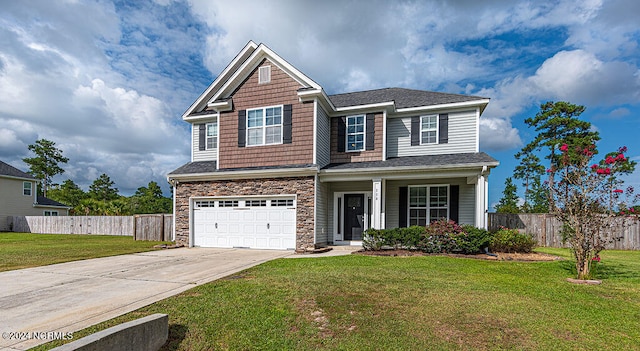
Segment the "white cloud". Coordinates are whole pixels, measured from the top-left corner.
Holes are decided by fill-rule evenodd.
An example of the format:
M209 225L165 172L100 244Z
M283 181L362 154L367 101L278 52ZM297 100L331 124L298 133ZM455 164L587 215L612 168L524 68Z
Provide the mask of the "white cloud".
M512 126L510 121L505 119L485 117L480 118L480 148L484 150L492 150L496 151L512 149L522 146L522 142L517 129Z

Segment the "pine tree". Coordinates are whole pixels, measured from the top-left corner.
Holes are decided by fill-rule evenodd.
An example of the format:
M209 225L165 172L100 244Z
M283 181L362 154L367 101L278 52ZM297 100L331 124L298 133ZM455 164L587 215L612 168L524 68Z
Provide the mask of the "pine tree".
M564 144L568 144L578 148L586 148L594 145L596 141L600 140L599 133L595 131L591 130L591 123L577 118L585 111L585 107L580 105L576 105L566 102L560 101L558 102L547 102L541 105L541 111L537 113L535 117L525 119L525 123L531 127L534 127L538 134L534 139L522 149L521 153L526 154L537 150L548 149L548 154L544 157L550 161L550 166L548 170L548 178L549 192L548 196L549 206L549 212L555 212L555 207L553 188L555 174L559 167L560 162L559 158L561 154L559 150L560 146Z
M511 177L505 179L505 187L503 191L503 197L499 201L496 207L496 213L519 213L520 211L518 205L517 186L513 182Z
M41 190L43 195L47 197L47 191L51 185L52 179L55 175L64 173L64 169L59 166L60 163L67 163L69 158L62 156L62 151L55 147L55 142L45 139L39 139L33 144L28 145L28 149L37 155L31 158L24 158L23 161L29 165L30 169L29 173L42 182Z

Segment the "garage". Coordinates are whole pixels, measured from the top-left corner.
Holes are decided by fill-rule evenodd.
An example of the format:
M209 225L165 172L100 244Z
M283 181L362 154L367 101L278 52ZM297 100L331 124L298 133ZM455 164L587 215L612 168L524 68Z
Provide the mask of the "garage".
M197 199L193 200L193 246L209 247L232 248L236 247L262 249L295 249L296 239L296 210L295 197L272 197L268 198L248 197L238 198L217 198Z

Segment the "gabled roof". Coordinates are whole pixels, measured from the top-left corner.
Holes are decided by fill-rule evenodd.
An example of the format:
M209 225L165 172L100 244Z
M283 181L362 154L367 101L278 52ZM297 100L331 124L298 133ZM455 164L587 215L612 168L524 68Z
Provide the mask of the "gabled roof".
M5 176L9 177L16 178L31 180L36 180L33 176L14 167L2 161L0 161L0 176Z
M189 108L183 115L183 119L201 114L206 109L208 104L218 102L227 101L230 96L235 90L264 59L267 59L288 74L305 88L310 88L321 90L320 85L297 69L261 42L258 46L254 41L249 41L248 43L224 70L220 74L214 81Z
M328 97L336 108L365 105L377 104L387 102L394 102L396 109L457 103L483 100L487 100L487 98L475 96L471 96L455 94L400 88L384 88L375 90L329 95Z

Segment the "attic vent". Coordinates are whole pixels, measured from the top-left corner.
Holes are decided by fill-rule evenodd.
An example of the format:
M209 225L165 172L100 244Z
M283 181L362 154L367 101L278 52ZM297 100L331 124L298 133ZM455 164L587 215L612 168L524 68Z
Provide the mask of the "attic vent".
M258 72L259 74L259 84L265 83L269 83L271 79L271 66L263 66L261 67L260 67Z

